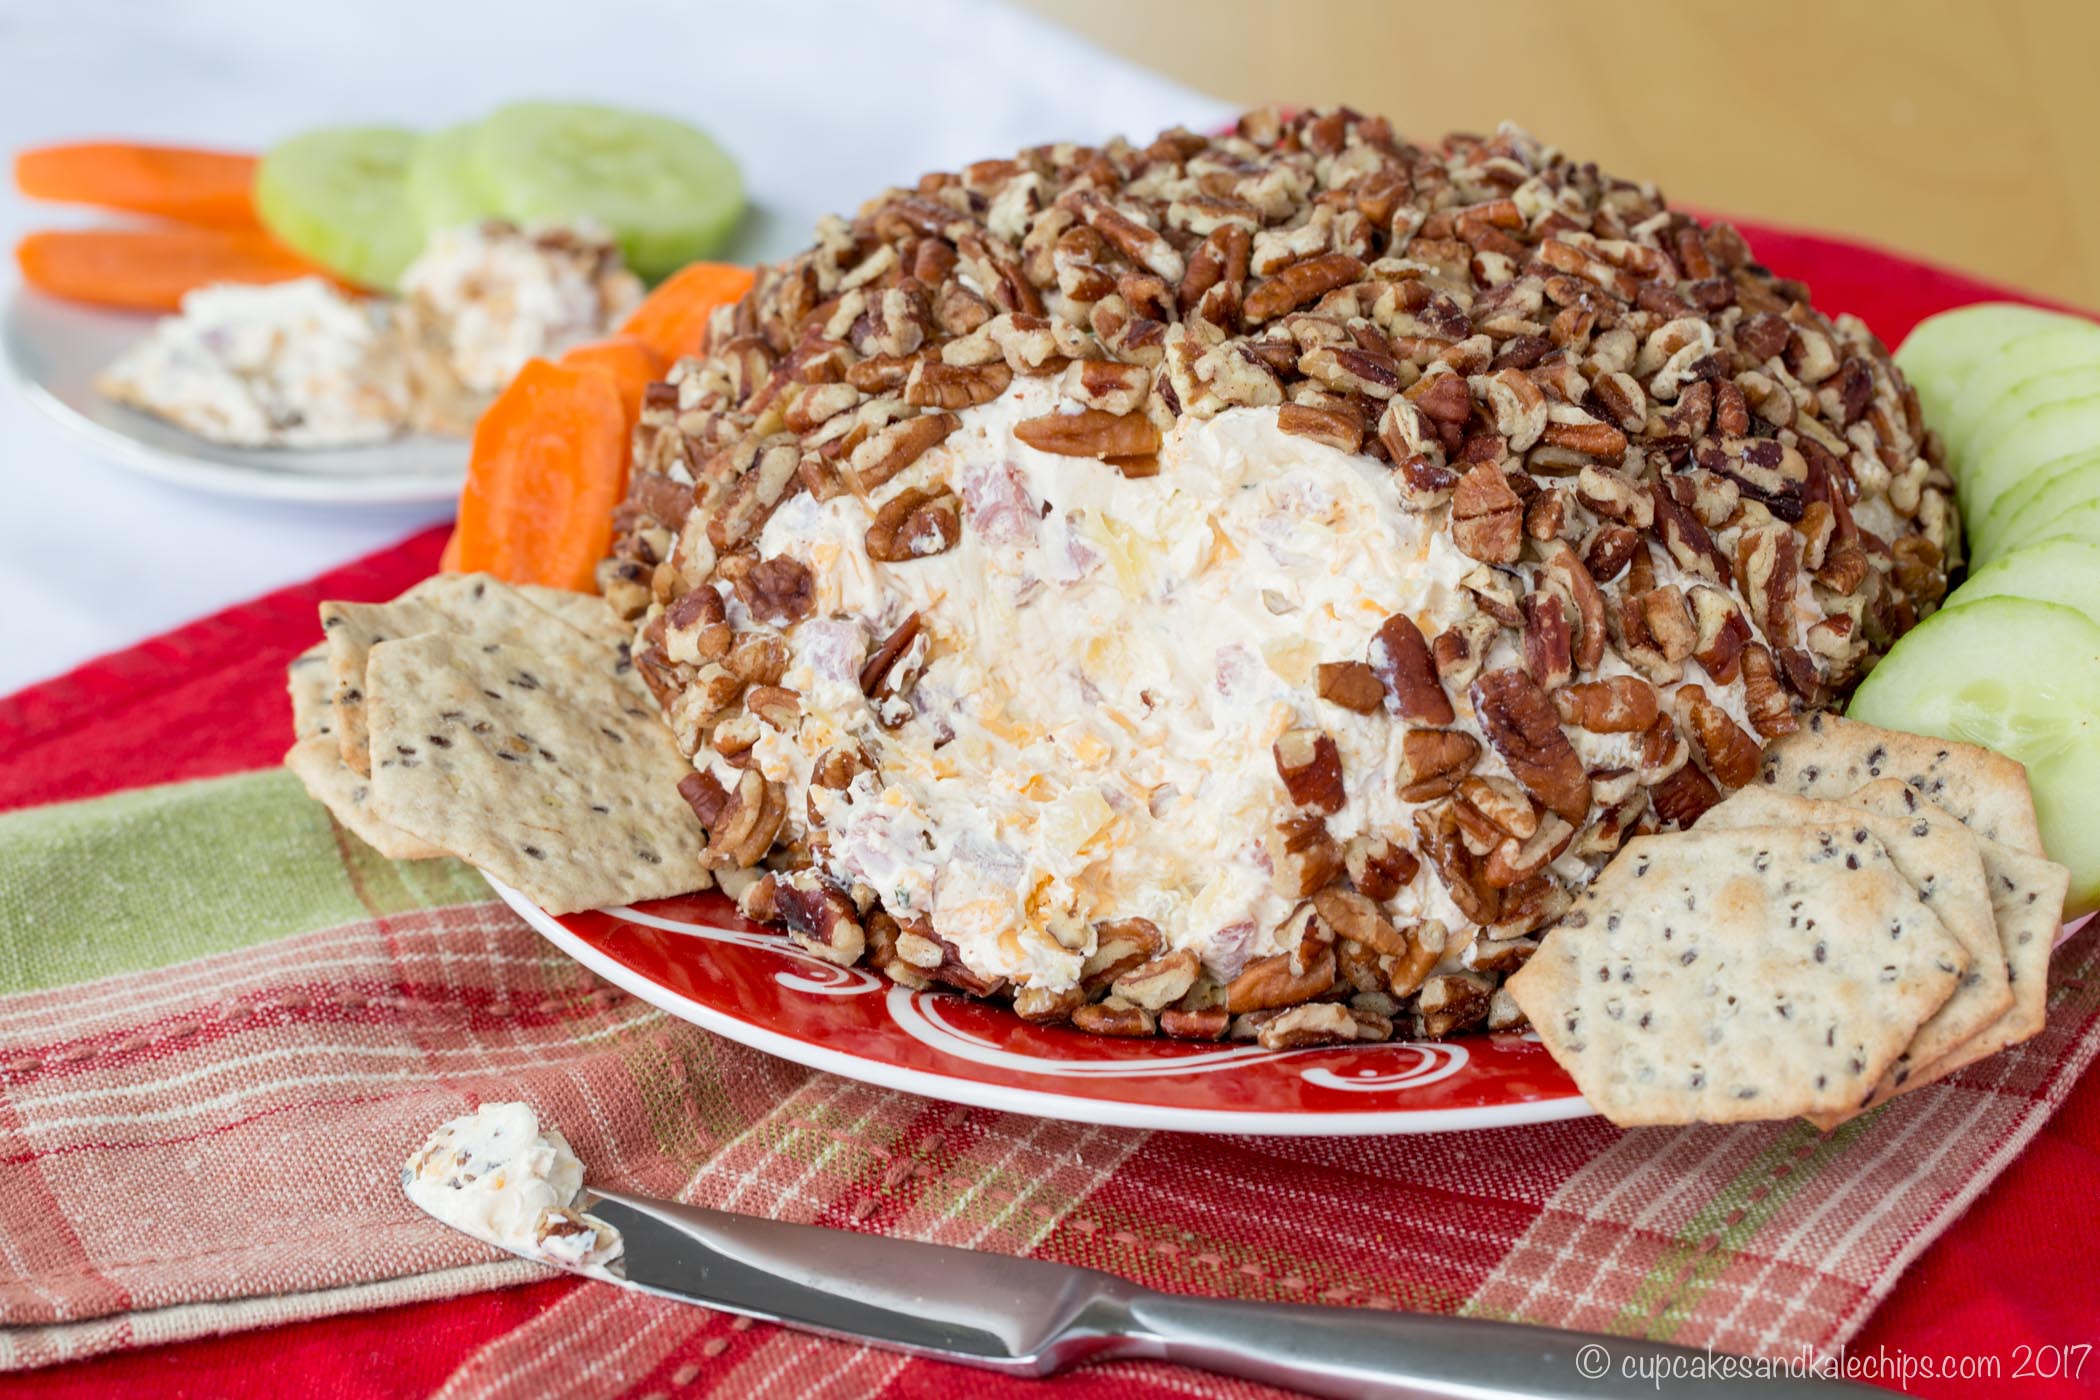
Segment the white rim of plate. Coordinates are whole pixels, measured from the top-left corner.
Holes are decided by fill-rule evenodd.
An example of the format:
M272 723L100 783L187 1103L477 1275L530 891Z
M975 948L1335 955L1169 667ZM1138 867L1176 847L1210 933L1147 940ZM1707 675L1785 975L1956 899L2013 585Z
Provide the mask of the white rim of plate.
M1095 1100L993 1084L873 1061L818 1047L726 1015L656 983L581 940L523 895L486 872L479 872L494 891L538 933L590 971L666 1013L765 1053L838 1076L932 1099L1036 1117L1115 1127L1253 1136L1328 1137L1385 1136L1520 1127L1596 1116L1593 1108L1580 1096L1536 1102L1453 1109L1400 1110L1357 1113L1269 1113L1163 1107Z

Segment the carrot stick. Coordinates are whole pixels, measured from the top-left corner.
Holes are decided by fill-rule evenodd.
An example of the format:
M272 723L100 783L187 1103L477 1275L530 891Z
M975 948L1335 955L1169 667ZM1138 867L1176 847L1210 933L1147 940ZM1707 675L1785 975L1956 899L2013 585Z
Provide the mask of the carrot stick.
M477 422L456 530L458 569L490 572L507 581L590 591L597 562L610 548L613 511L624 495L628 457L627 424L617 388L606 373L535 360L529 362Z
M621 328L622 333L638 336L651 344L668 361L699 353L710 314L717 308L740 299L751 287L755 276L751 269L718 263L692 263L671 276L652 291Z
M256 230L171 226L151 229L100 229L35 232L17 244L16 257L25 282L41 291L70 299L139 310L175 311L184 292L218 282L267 283L326 273Z
M34 148L17 153L14 168L16 186L23 195L42 200L87 204L214 227L259 228L250 196L257 162L254 156L169 146L115 142L87 142Z
M561 356L560 363L568 367L588 370L609 376L618 391L630 430L638 417L643 395L648 385L662 379L668 367L667 360L646 341L636 336L622 334L572 347Z
M461 572L460 561L462 546L462 537L456 525L442 550L439 565L440 572L452 573Z

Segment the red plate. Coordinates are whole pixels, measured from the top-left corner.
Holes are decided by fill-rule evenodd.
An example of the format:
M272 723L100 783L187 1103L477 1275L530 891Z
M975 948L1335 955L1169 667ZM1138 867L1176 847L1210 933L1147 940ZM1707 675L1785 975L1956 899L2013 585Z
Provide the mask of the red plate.
M1502 1127L1587 1116L1593 1112L1538 1042L1528 1035L1472 1035L1448 1041L1274 1051L1247 1044L1110 1039L1025 1023L1006 1008L947 993L908 991L864 967L842 968L809 955L778 934L740 918L727 898L711 893L603 911L552 917L492 878L489 883L535 929L597 974L665 1011L730 1039L817 1069L925 1096L1019 1113L1109 1125L1208 1132L1301 1135L1360 1135Z

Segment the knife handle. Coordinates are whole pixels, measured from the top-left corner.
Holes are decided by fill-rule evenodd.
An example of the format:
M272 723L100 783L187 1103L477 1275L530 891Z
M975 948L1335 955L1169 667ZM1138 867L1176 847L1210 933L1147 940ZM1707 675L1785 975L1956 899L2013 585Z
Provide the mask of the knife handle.
M1875 1388L1813 1377L1769 1379L1741 1373L1743 1358L1635 1339L1593 1336L1522 1324L1375 1310L1214 1300L1144 1291L1123 1296L1126 1313L1111 1354L1128 1358L1156 1358L1341 1400L1593 1400L1654 1391L1656 1374L1664 1376L1663 1394L1718 1400L1831 1400L1888 1394ZM1738 1375L1712 1374L1736 1362Z

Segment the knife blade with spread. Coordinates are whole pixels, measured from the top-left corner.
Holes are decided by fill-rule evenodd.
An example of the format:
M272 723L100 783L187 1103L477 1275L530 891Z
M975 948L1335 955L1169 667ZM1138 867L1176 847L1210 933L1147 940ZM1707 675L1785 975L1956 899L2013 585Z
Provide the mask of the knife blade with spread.
M1119 1359L1159 1359L1324 1396L1392 1400L1571 1400L1618 1396L1659 1373L1672 1396L1811 1400L1886 1392L1819 1377L1766 1378L1744 1359L1633 1338L1601 1337L1524 1324L1376 1310L1244 1302L1160 1293L1093 1269L759 1218L583 1186L581 1165L567 1144L522 1104L494 1104L442 1126L403 1171L404 1188L415 1203L441 1221L515 1253L613 1284L811 1332L1015 1376L1046 1376L1074 1366Z

